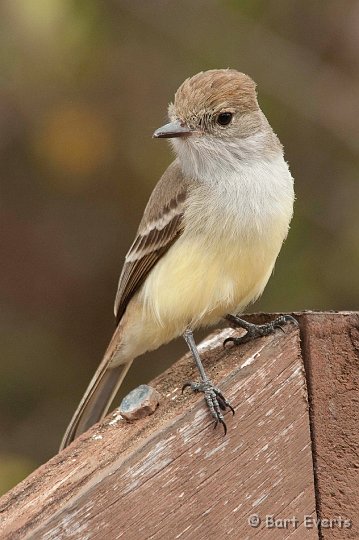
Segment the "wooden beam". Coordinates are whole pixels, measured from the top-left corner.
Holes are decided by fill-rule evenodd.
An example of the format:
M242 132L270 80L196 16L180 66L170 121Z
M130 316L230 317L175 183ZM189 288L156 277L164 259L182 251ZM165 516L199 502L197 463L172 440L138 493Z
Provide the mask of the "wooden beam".
M180 538L185 539L272 537L274 531L264 525L265 515L274 515L277 519L297 516L299 522L276 530L276 538L294 537L318 538L316 529L303 531L304 515L315 516L315 496L306 386L298 330L288 325L285 334L280 332L237 348L223 350L222 340L235 333L231 328L212 335L201 347L204 363L211 377L220 387L236 408L236 416L227 415L228 434L225 438L221 429L213 430L213 424L200 395L181 395L180 388L185 381L196 377L191 358L187 355L152 383L164 397L156 414L131 424L125 422L114 413L40 468L2 499L0 505L1 518L0 531L2 539L112 539L123 538L127 540ZM258 527L250 526L249 517L257 514L262 521Z
M285 336L280 332L238 348L222 350L222 340L235 333L231 328L212 335L201 347L206 369L236 407L236 417L227 416L228 435L224 438L220 429L214 430L201 396L181 395L179 389L183 382L196 376L188 354L152 383L164 396L160 407L153 416L128 424L115 412L31 475L0 500L0 538L5 539L132 539L273 538L319 538L323 540L359 537L359 457L358 448L359 400L358 369L359 347L359 313L296 313L300 323L301 343L296 329L287 326ZM252 315L252 321L267 322L268 315ZM250 516L258 516L261 521L257 528L249 523ZM321 525L315 525L316 509ZM308 415L307 396L311 407ZM306 377L303 370L302 357L305 365Z
M318 516L322 521L320 532L322 540L350 538L359 539L359 360L359 313L350 312L332 313L319 313L307 312L300 317L303 355L305 362L310 400L311 419L316 479ZM341 519L343 523L329 523L331 519ZM346 525L343 520L351 520L351 526Z

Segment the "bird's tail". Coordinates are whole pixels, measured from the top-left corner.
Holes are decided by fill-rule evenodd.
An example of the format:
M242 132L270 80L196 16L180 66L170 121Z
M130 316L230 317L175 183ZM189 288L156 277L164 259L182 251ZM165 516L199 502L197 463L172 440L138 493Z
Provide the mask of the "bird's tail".
M119 328L117 328L101 363L94 375L87 389L74 414L62 440L60 450L65 448L76 438L105 416L126 374L132 363L132 358L114 367L110 367L118 350L118 332Z

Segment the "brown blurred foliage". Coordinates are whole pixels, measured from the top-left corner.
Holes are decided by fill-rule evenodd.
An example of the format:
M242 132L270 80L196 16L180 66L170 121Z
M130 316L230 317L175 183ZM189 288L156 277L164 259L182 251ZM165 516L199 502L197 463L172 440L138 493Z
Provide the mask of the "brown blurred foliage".
M297 202L291 230L264 296L252 309L271 311L310 309L357 309L359 256L358 185L359 5L358 1L241 0L158 0L152 3L145 0L36 0L3 0L0 5L0 161L1 165L0 230L1 255L0 280L1 357L0 400L1 443L0 454L0 490L5 490L55 453L68 420L101 357L113 329L112 303L125 252L131 243L149 193L172 157L165 142L151 140L151 133L166 120L166 108L178 85L188 76L207 68L232 67L250 74L258 84L260 103L285 147L296 183ZM179 342L137 361L123 391L151 378L185 349Z

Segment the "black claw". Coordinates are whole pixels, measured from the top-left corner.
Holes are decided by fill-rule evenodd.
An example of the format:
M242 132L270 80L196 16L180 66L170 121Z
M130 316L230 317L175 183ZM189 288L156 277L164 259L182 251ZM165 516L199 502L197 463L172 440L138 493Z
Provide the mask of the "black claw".
M225 422L223 421L225 420L219 419L219 422L223 425L224 431L224 436L226 436L227 432L227 427Z
M290 315L284 315L284 319L285 317L286 322L290 322L296 326L299 326L299 322L294 317Z
M226 338L223 342L223 347L225 348L228 343L232 343L234 342L234 338L232 337L228 337L230 338Z
M227 432L227 428L226 424L223 419L217 418L216 419L214 423L213 429L216 429L219 423L223 426L224 432L224 436L226 436Z
M225 411L227 407L225 401L225 400L218 396L217 397L218 404L221 410L224 411Z
M235 412L233 408L226 399L223 395L218 388L214 387L208 379L199 383L191 382L186 382L182 387L182 393L188 386L195 392L204 392L206 402L210 410L215 421L214 424L214 429L220 422L223 426L225 436L227 433L227 427L223 419L222 413L221 411L225 412L228 408L234 416Z
M191 383L190 382L186 382L182 387L181 391L182 395L184 391L187 387L191 387Z
M226 338L223 343L223 347L225 348L227 343L231 343L236 346L241 345L247 342L251 339L248 333L243 336L236 338L234 337Z
M293 316L289 315L285 315L278 317L278 320L274 320L273 323L273 327L276 328L280 329L284 334L285 332L284 328L283 330L283 325L287 324L285 323L290 323L296 325L294 326L299 326L298 322Z
M231 411L233 416L235 415L235 411L233 407L228 403L227 402L227 406Z
M280 329L284 334L285 332L285 331L280 323L278 323L274 325L274 328Z
M225 398L222 393L221 394L220 392L216 394L220 406L222 410L226 410L226 408L229 408L234 416L235 412L235 410ZM222 402L224 406L222 409L221 402Z
M239 345L244 343L248 340L244 338L248 337L246 333L245 335L238 338L232 337L226 338L223 342L223 347L225 348L227 344L227 343L231 343L235 345Z

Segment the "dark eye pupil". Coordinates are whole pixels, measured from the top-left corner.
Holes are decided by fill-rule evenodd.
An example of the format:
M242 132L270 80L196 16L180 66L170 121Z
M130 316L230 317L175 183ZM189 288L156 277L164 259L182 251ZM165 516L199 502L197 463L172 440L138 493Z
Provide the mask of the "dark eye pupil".
M220 126L225 126L229 124L232 119L233 115L232 113L228 112L223 112L218 115L217 120L218 124L222 125Z

